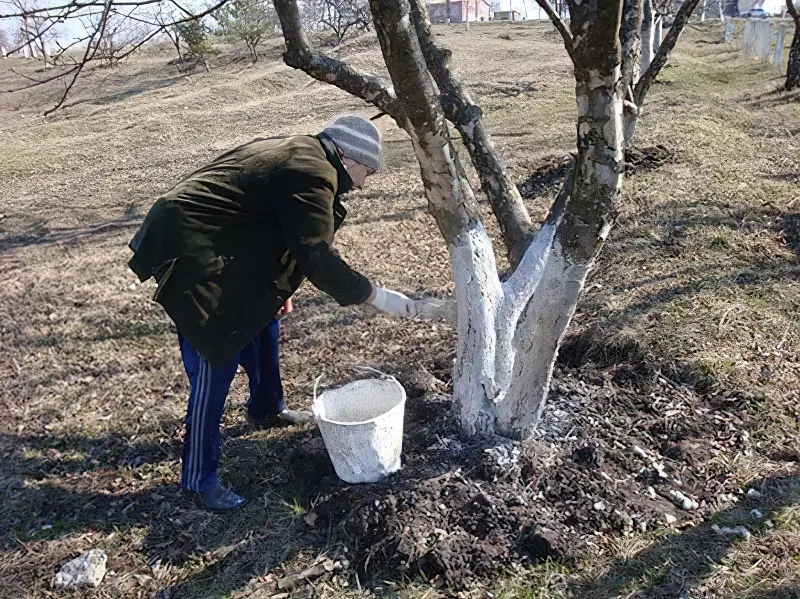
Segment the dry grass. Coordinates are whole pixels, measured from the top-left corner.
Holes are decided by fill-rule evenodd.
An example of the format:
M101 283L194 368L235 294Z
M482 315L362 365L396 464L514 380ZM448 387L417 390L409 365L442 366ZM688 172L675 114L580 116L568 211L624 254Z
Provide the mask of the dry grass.
M219 57L210 74L177 75L160 48L84 83L68 108L47 119L38 116L59 90L0 97L0 181L4 190L0 224L0 395L3 513L0 517L0 586L3 597L50 597L49 582L61 561L91 546L105 549L111 571L100 590L75 597L148 597L165 588L175 597L227 597L270 569L297 570L315 557L291 523L316 500L314 480L277 490L269 483L290 440L281 432L252 432L242 425L246 383L237 376L224 422L223 478L250 498L249 507L232 517L210 516L176 495L180 433L187 387L170 323L127 269L127 240L154 197L187 172L223 150L256 136L315 131L337 112L364 109L359 102L281 65L277 42L255 67ZM742 487L762 478L774 529L761 529L746 543L717 538L705 524L677 535L666 531L621 539L568 572L549 563L522 577L510 574L497 580L496 596L511 597L677 597L682 588L692 597L792 598L800 587L798 487L796 469L800 449L798 283L800 136L799 97L773 93L781 82L774 70L745 60L715 40L716 32L691 30L649 99L636 142L642 147L663 144L675 155L668 163L627 180L619 221L593 275L569 335L584 349L571 358L606 368L633 358L672 379L713 393L746 392L762 415L745 452L718 458ZM488 25L439 30L480 105L513 175L521 181L546 160L566 154L575 145L573 84L565 54L545 25ZM395 127L387 127L388 167L367 190L352 197L349 222L336 240L344 256L369 277L412 294L448 293L451 287L446 250L427 214L410 145ZM305 287L283 335L285 387L291 404L308 405L312 380L323 371L329 384L351 377L351 365L366 364L398 370L447 364L453 353L453 332L439 325L397 323L345 308ZM434 598L440 593L413 581L387 581L376 594ZM361 67L378 69L379 57L374 42L350 43L342 52ZM316 590L321 597L352 593L341 583ZM547 208L547 198L531 198L530 209L539 218ZM718 518L743 523L748 513L734 510ZM7 88L12 74L2 71L0 87Z

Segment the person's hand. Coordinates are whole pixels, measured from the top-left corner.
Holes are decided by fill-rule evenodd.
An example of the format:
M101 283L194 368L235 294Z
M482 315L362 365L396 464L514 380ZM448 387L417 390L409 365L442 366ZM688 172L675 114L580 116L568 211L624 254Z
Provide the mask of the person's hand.
M366 301L379 310L392 317L413 318L416 316L416 307L414 301L401 293L380 287L374 287L373 295Z
M282 305L277 314L277 318L281 318L293 312L293 308L292 299L288 298L284 304Z

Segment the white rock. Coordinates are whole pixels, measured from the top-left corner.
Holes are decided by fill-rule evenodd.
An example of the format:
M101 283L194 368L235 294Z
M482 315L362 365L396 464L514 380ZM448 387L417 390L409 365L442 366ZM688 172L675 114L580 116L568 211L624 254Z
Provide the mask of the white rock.
M673 499L675 503L683 509L688 511L700 508L698 502L685 495L681 492L676 490L671 490L670 495Z
M760 510L756 509L752 509L750 513L753 518L759 520L763 518L763 514Z
M603 501L599 501L595 503L594 502L593 506L595 510L599 511L603 511L607 508L606 507L605 503Z
M85 552L76 558L64 563L55 578L55 588L71 589L85 587L98 587L105 575L107 558L105 552L99 549L93 549Z
M667 524L671 525L676 523L678 519L673 515L665 512L664 517Z
M755 489L752 488L747 491L747 497L754 499L761 498L761 493Z
M652 486L648 486L647 489L648 494L651 499L655 500L657 497L656 491L655 490Z
M721 527L716 524L712 525L712 530L718 534L726 536L740 536L746 540L750 539L751 533L745 527L740 525L733 527Z

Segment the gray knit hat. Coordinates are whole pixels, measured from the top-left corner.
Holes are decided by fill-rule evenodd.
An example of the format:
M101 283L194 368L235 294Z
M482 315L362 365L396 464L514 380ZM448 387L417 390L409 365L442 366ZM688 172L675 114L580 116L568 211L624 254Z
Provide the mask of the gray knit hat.
M381 143L380 134L372 122L361 117L353 115L345 115L337 118L326 127L322 132L330 137L341 151L344 156L375 170L379 170L382 164Z

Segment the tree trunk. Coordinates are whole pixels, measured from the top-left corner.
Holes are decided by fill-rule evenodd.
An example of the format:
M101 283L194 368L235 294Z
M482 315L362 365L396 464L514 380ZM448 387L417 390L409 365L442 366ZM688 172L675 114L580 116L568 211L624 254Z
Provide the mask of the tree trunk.
M702 6L700 14L700 21L701 23L705 22L706 17L707 5L707 0L702 0Z
M654 47L654 35L655 31L654 22L654 16L652 0L643 0L643 17L641 29L641 48L640 71L645 73L650 65L655 52Z
M475 327L482 322L462 317L461 304L476 303L476 296L459 296L459 348L454 376L454 397L464 431L468 433L495 433L524 440L535 430L545 405L558 348L574 313L588 273L609 232L614 220L614 204L621 186L623 170L623 140L622 125L623 93L619 40L620 0L600 0L580 4L576 0L570 4L570 24L575 45L576 100L578 107L578 152L572 189L567 185L514 275L502 285L499 300L485 301L486 295L477 298L485 307L480 314L493 318L494 326ZM493 332L484 337L482 331Z
M620 29L621 61L621 72L623 88L626 100L623 106L623 133L626 150L632 146L635 133L636 122L638 115L638 108L633 99L633 87L639 79L642 48L642 37L641 33L643 18L643 9L642 0L623 0L623 5Z
M467 90L452 75L449 63L451 51L438 48L433 41L425 0L411 0L412 18L427 67L439 89L441 106L447 119L454 124L460 134L481 182L482 189L488 198L499 225L512 267L516 268L533 236L532 222L516 186L508 176L483 123L482 112L473 102Z
M790 49L785 88L788 92L796 89L800 89L800 19L795 19L795 30L792 43Z
M726 20L725 18L724 5L724 1L726 0L718 0L719 17L720 21L720 22L724 24Z
M794 6L793 0L786 0L787 9L794 22L795 30L792 43L790 49L785 88L788 92L800 88L800 10Z

